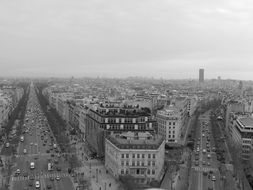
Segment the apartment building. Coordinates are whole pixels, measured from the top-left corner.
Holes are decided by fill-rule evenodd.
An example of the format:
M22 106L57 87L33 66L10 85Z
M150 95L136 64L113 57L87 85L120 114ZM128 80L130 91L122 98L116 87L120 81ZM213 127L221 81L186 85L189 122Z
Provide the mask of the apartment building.
M114 177L118 178L121 176L132 176L135 183L144 184L148 184L153 181L160 181L162 177L164 165L164 148L165 144L163 139L159 136L154 136L147 132L138 132L140 133L132 132L126 132L121 134L114 134L106 137L105 144L105 167Z
M120 134L120 133L129 131L136 132L149 132L154 133L154 125L155 121L151 116L148 110L143 108L139 108L135 106L131 106L127 105L123 106L119 104L103 103L105 104L101 104L97 105L90 109L87 115L86 134L86 139L91 148L101 156L105 155L104 154L104 139L107 134L116 133Z
M245 115L236 115L234 114L231 119L231 124L230 129L231 127L231 132L232 138L236 146L240 152L237 153L240 154L243 160L249 160L250 158L250 154L252 153L253 137L253 119L251 116Z
M183 122L183 117L178 108L172 105L171 105L163 110L159 110L157 113L158 132L158 134L162 136L165 141L165 143L176 143L179 141L181 133Z

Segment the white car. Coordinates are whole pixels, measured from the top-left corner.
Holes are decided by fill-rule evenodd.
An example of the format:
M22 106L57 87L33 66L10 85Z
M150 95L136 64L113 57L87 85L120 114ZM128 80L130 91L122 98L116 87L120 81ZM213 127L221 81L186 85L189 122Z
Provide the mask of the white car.
M16 172L18 174L20 174L20 169L17 169Z
M212 179L212 181L216 181L216 178L213 174Z
M25 155L27 153L27 149L24 149L23 152Z
M40 183L41 182L37 181L35 182L35 186L37 189L40 188Z
M7 149L10 145L9 142L7 142L5 146Z

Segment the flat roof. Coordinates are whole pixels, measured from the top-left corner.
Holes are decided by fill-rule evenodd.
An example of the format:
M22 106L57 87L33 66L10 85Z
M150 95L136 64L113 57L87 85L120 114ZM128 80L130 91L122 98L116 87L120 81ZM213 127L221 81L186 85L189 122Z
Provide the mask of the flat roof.
M251 117L242 117L244 118L239 118L239 120L245 127L248 126L252 126L253 128L253 118Z
M131 138L131 140L129 139L127 139L120 135L113 134L105 138L113 144L120 149L158 149L162 143L163 141L162 137L158 135L152 136L152 137L148 139L144 139L141 137L138 139Z

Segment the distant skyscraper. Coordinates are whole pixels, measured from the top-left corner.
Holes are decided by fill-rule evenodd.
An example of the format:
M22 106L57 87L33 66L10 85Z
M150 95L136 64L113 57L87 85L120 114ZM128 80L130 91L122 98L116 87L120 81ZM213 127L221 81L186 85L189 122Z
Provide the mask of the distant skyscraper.
M199 82L202 83L204 82L204 69L199 69Z

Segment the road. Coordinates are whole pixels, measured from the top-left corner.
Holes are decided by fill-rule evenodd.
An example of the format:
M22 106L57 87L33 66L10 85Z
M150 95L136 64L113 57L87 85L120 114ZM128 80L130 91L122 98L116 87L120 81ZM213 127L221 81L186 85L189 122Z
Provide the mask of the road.
M45 190L43 189L65 190L63 189L70 190L75 188L67 171L68 165L59 153L58 147L54 148L52 144L56 144L51 130L46 119L46 118L41 109L33 86L31 86L30 91L28 103L25 116L25 121L22 130L24 141L19 143L15 160L15 164L12 170L12 174L10 184L11 189L15 190L30 189L28 190L35 189L35 181L39 181L40 185L40 189ZM48 162L53 163L53 171L48 171ZM19 175L15 175L16 169L20 169L21 173ZM35 164L35 168L31 169L30 165L33 161ZM61 179L56 180L57 175Z
M192 157L191 179L190 188L192 190L206 190L210 189L217 190L221 189L221 185L220 176L218 168L219 167L219 163L217 160L217 158L213 148L214 148L214 140L211 132L210 115L210 111L208 111L200 116L199 119L199 124L197 128L197 133L195 143L194 151Z

